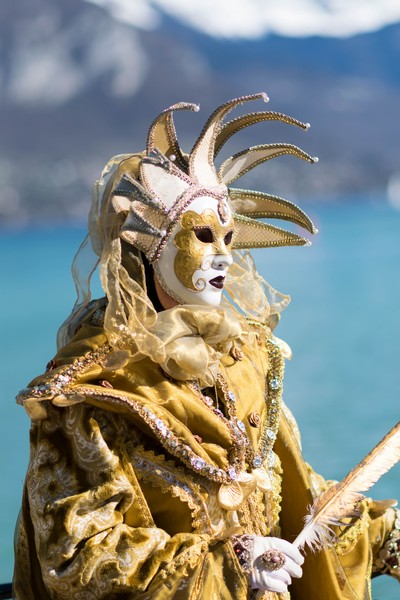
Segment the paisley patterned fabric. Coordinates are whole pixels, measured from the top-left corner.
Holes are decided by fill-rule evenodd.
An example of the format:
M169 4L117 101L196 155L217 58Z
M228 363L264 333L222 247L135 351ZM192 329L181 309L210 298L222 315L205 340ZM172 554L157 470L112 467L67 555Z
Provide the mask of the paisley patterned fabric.
M253 597L232 546L231 537L241 533L281 536L291 541L300 530L307 506L326 483L302 459L297 427L288 409L281 410L278 436L274 446L271 489L267 492L253 486L234 511L223 508L217 497L221 483L216 476L228 468L234 441L224 419L204 403L191 382L175 380L148 358L111 370L107 365L109 347L101 326L84 325L70 344L58 352L47 373L33 381L19 398L32 417L31 454L20 518L17 527L14 596L17 600L111 600L115 599L166 600L243 600ZM374 561L393 528L394 512L365 499L358 525L341 530L337 548L306 556L303 577L292 584L289 594L264 593L263 598L271 600L309 600L370 599L369 582ZM272 333L267 327L249 326L249 332L229 354L222 355L220 372L236 399L236 410L254 450L258 447L268 415L270 396L266 395L266 383L272 367L267 348ZM224 395L209 387L207 394L224 413Z

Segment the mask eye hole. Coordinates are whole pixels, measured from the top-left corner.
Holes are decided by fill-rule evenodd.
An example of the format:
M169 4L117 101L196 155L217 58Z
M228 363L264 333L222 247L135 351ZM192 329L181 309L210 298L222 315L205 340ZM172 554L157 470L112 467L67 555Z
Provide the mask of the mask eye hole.
M212 243L216 240L214 240L214 235L211 229L207 227L202 227L200 228L194 228L194 232L198 240L203 243Z
M233 230L232 230L228 232L224 238L224 242L226 246L230 245L232 241L233 234Z

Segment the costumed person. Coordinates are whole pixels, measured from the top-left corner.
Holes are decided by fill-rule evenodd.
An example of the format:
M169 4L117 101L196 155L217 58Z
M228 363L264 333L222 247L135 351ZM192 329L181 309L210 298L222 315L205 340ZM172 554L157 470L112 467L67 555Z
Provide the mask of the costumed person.
M243 600L254 597L275 600L329 600L370 598L370 576L384 572L398 575L400 518L393 507L365 499L359 505L359 516L348 526L342 526L332 547L304 558L293 543L310 503L329 485L303 462L297 425L282 400L284 361L291 350L272 333L289 298L274 291L258 274L247 249L306 244L305 238L256 219L281 218L315 232L310 219L296 206L276 196L227 186L264 161L287 153L313 163L314 159L294 145L280 143L256 146L233 155L216 170L213 159L233 134L260 121L276 120L305 129L309 126L280 113L260 110L226 121L227 113L240 104L267 98L263 93L236 99L219 107L207 121L190 154L184 154L178 143L172 118L175 110L199 110L196 105L179 103L166 110L151 123L146 151L111 158L94 188L88 235L74 259L73 271L78 291L78 302L59 333L59 350L44 374L34 380L18 397L32 420L30 460L16 535L14 596L17 600L124 599L157 600ZM97 264L106 298L90 300L90 281Z

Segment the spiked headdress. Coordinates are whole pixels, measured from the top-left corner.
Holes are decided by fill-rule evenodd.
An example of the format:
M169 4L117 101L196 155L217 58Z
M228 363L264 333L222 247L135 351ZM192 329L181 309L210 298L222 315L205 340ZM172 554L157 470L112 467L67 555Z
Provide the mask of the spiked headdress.
M196 104L178 103L163 111L153 122L149 130L145 154L129 156L120 164L111 192L113 209L126 217L120 234L123 239L144 252L151 262L156 262L161 250L180 216L194 198L207 195L222 198L228 195L234 215L235 233L233 248L240 249L309 244L306 239L296 234L258 220L277 218L293 222L312 233L316 231L310 219L301 209L289 201L266 193L230 187L232 183L258 165L275 157L289 154L313 164L317 160L296 146L284 143L263 144L248 148L230 157L217 169L214 163L215 158L227 140L239 131L251 125L264 121L280 121L307 130L309 125L281 113L270 111L251 112L224 123L224 119L235 106L259 99L268 101L266 94L260 93L234 99L218 107L209 118L189 155L184 154L179 145L173 120L173 111L184 110L199 111Z
M178 103L165 110L153 121L148 134L146 151L139 153L114 156L107 163L94 187L87 234L75 257L72 269L78 296L71 314L59 330L58 345L62 346L73 336L82 323L99 311L104 313L104 330L114 351L114 367L127 357L138 360L144 355L161 364L166 372L171 350L165 337L170 330L169 311L157 312L147 293L146 276L141 253L156 267L162 249L172 235L182 215L196 199L211 197L217 201L218 215L223 223L229 201L235 224L232 246L237 249L291 245L303 245L309 243L303 237L259 220L277 218L293 222L314 233L314 226L302 210L286 200L266 193L233 188L231 184L256 166L277 156L288 154L312 163L316 160L292 144L265 144L249 148L230 157L217 169L213 161L225 143L237 132L256 123L266 121L280 121L306 130L309 126L281 113L269 111L252 112L228 121L224 119L233 108L251 101L269 99L261 93L235 99L219 107L208 119L190 153L185 155L178 142L173 120L173 112L181 110L198 111L196 104ZM226 294L220 307L206 310L212 321L223 319L227 340L236 326L223 308L232 308L234 314L243 315L265 324L284 309L290 299L272 289L259 275L249 254L234 252L225 287ZM91 280L97 266L107 300L91 301ZM190 322L197 318L204 321L204 307L189 306ZM195 372L191 371L189 379L201 378L211 384L204 365ZM177 349L174 356L186 357L192 352ZM216 353L207 346L208 366ZM170 311L183 311L183 305Z

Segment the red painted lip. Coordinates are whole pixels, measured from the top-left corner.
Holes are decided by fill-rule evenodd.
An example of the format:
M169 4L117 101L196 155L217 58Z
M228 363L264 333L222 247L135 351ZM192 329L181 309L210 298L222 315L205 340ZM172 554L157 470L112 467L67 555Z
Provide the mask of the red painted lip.
M224 286L225 276L219 276L214 278L209 281L210 285L211 285L218 289L223 289Z

